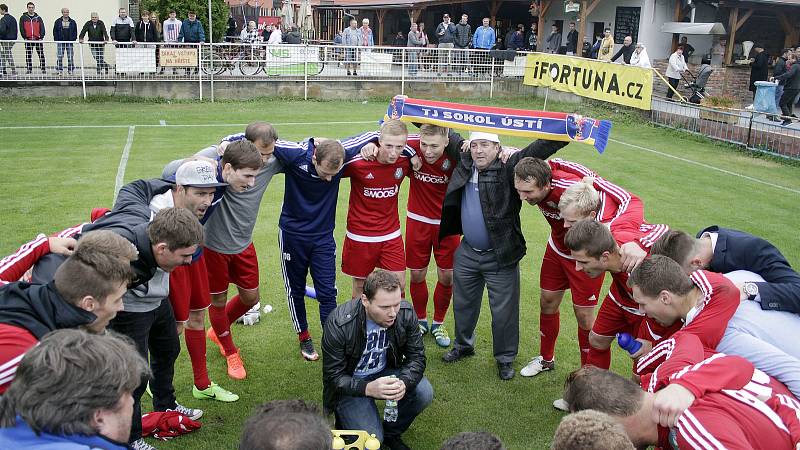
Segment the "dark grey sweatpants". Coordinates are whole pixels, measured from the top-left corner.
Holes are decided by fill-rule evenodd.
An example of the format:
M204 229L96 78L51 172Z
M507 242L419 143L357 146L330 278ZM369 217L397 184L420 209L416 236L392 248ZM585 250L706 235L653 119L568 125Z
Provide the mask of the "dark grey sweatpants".
M500 363L513 362L518 352L519 334L520 273L518 264L499 269L494 252L477 252L463 240L455 253L454 272L453 308L455 321L455 346L462 348L474 348L475 340L475 330L479 317L485 285L487 287L492 319L493 351L495 359Z

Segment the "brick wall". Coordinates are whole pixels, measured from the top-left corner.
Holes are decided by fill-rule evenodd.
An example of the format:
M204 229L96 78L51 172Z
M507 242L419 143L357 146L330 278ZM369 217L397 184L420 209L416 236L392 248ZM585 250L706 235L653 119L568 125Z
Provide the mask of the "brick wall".
M724 67L714 67L714 71L711 76L706 86L706 91L711 95L720 95L724 93L725 95L732 96L740 101L739 107L743 107L752 103L752 93L748 90L749 84L750 69L749 66L728 66ZM659 95L664 96L668 87L656 76L655 79L654 91ZM656 60L652 62L654 66L666 79L667 60ZM678 90L683 96L690 96L690 91L683 86L684 83L680 83ZM689 64L689 70L696 75L699 70L699 65ZM691 80L691 76L686 78Z

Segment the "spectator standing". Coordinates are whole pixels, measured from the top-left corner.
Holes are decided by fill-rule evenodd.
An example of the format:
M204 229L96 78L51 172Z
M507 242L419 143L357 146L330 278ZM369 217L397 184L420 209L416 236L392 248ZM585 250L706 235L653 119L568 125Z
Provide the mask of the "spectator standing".
M150 20L150 12L147 10L142 10L140 20L136 27L135 31L136 41L140 43L146 43L157 42L157 32Z
M510 42L507 42L506 47L508 50L512 50L519 51L524 50L524 25L518 24L516 29L511 35Z
M130 431L131 415L133 411L131 393L148 374L146 363L129 342L113 334L92 335L80 330L60 330L49 334L22 359L16 373L16 379L0 401L0 448L96 449L121 450L128 448L126 444Z
M481 73L488 73L491 68L486 66L490 61L488 51L495 47L496 39L495 29L490 26L490 19L487 17L482 19L482 25L475 30L473 37L473 47L476 49L484 50L485 52L476 53L476 57L480 58L476 68L476 72Z
M150 17L151 26L155 29L156 33L156 42L163 42L163 31L162 24L160 20L158 12L152 10Z
M17 39L18 29L16 20L10 15L6 4L0 4L0 41L13 41ZM10 68L12 76L16 75L15 63L11 52L14 42L0 42L0 69L3 75L7 75L7 68Z
M417 23L412 23L407 40L407 47L413 48L408 51L409 69L409 73L412 77L416 75L418 68L419 52L418 48L424 47L423 34L419 31Z
M178 40L184 43L200 43L205 42L206 39L202 23L197 18L195 11L190 10L187 14L187 20L183 22L180 30ZM198 70L195 66L193 69L186 68L186 74L188 75L191 69L195 75Z
M394 38L393 45L393 46L398 47L405 47L407 43L407 38L403 35L402 31L398 31Z
M568 32L567 39L566 49L567 55L577 55L578 37L578 32L575 27L575 23L570 21L569 26L570 31Z
M181 20L177 19L177 15L175 10L170 10L168 19L164 21L162 26L164 42L174 44L180 42L179 38L181 30L182 24Z
M749 58L751 69L749 84L749 90L753 93L753 97L755 97L756 90L755 81L765 81L768 79L769 61L769 55L764 50L763 44L759 43L755 43L753 47L755 54L753 58Z
M362 21L362 25L359 29L361 36L360 46L367 47L375 45L374 40L373 32L369 25L370 23L369 19L365 18Z
M591 49L590 50L589 57L593 59L597 59L602 42L603 38L603 34L596 36L595 41L592 45Z
M44 21L35 11L35 5L31 2L27 2L27 12L20 17L19 24L20 34L25 41L26 65L27 69L26 74L32 74L32 54L35 49L39 60L42 74L46 74L46 64L42 41L46 34Z
M670 88L668 88L666 95L667 99L672 99L675 90L677 90L682 73L688 70L685 60L683 57L683 47L679 46L678 47L675 52L670 55L666 72Z
M111 26L110 35L111 39L114 44L123 43L128 43L130 42L135 43L135 25L132 20L127 14L127 8L120 8L118 17L114 19ZM128 46L123 44L124 45L117 45L118 48Z
M274 24L272 28L271 32L267 41L267 44L274 45L278 45L283 43L283 34L281 29L280 24Z
M345 47L345 65L348 76L352 75L357 76L357 69L358 53L355 47L359 46L361 41L359 29L357 27L357 19L351 19L349 27L342 31L342 43Z
M562 41L562 36L560 31L557 25L552 25L551 29L551 33L547 39L546 42L547 47L546 48L547 53L555 54L559 53Z
M688 39L686 36L682 36L680 40L680 45L684 47L683 55L684 59L688 62L688 60L692 55L695 51L694 47L688 43Z
M451 22L449 14L443 14L443 21L437 26L436 33L438 40L438 49L450 49L454 48L455 25ZM443 72L449 75L449 67L451 63L451 52L448 50L439 50L439 62L440 66L438 75L441 76Z
M775 59L773 66L773 79L778 77L787 71L788 52L792 52L792 49L784 49L782 54ZM775 96L775 104L779 106L785 85L785 80L775 79L778 83L776 87ZM776 116L768 116L769 119L773 121L777 121Z
M587 36L585 36L584 39L582 46L581 56L585 58L590 58L590 57L592 50L592 45L590 42L590 38Z
M73 42L77 40L78 36L77 25L75 21L69 17L69 8L61 8L62 17L56 20L53 29L53 38L57 43L57 72L59 76L63 74L63 59L65 52L68 60L68 74L72 75L74 71L74 46Z
M538 25L536 22L532 22L529 31L526 33L524 41L525 43L525 49L529 51L537 51L537 46L538 40L537 29Z
M468 72L469 54L467 51L470 45L472 38L472 34L471 27L468 23L468 14L462 14L460 21L455 25L454 44L454 48L461 50L456 53L456 58L455 62L456 66L456 71Z
M792 107L794 100L800 92L800 64L798 64L798 53L789 53L787 61L788 66L786 71L773 79L784 82L784 91L779 103L784 119L782 123L785 126L791 124L790 116L794 116L792 113Z
M627 35L624 39L622 47L612 56L610 61L613 62L617 60L622 55L624 64L631 64L631 57L634 52L635 48L632 43L632 37Z
M259 43L260 39L259 33L255 21L251 20L247 24L246 28L241 31L240 36L240 42L243 44L248 44L255 45Z
M634 51L632 55L631 54L630 64L634 66L645 68L652 68L644 43L637 43Z
M433 388L424 375L426 360L422 335L412 306L401 298L401 283L394 273L379 269L367 276L361 297L340 305L331 313L324 326L322 350L323 356L323 395L325 412L335 414L337 428L363 430L374 435L388 448L396 450L409 449L401 440L401 434L408 429L415 418L433 401ZM397 416L395 421L381 421L375 403L376 399L397 401Z
M606 28L604 31L604 36L601 41L597 58L602 61L610 61L613 53L614 43L610 28Z
M238 27L236 20L231 13L230 14L226 25L225 40L231 42L237 35L236 31Z
M263 29L262 36L262 41L266 43L267 41L268 43L274 28L275 27L271 24L266 24ZM246 28L246 24L244 28L242 29Z
M96 62L96 67L97 74L98 76L104 68L106 76L109 70L108 64L104 61L105 43L110 39L104 23L100 20L97 12L92 12L90 20L85 23L80 33L79 38L80 42L84 43L87 34L91 53Z
M302 43L302 37L297 26L292 26L290 30L286 35L284 39L287 44L292 44L296 45Z

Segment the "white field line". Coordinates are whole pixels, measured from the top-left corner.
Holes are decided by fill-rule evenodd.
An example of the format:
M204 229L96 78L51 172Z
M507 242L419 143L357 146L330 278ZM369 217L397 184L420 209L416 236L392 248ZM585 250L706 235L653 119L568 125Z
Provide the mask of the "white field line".
M114 196L112 204L116 201L116 196L123 185L123 181L127 163L129 158L130 151L133 141L136 126L128 126L128 135L119 164L115 182Z
M162 124L119 125L53 125L31 126L0 126L0 130L29 129L75 129L108 128L128 128L132 126L139 128L160 127L246 127L248 123L220 124L221 123L205 124ZM377 120L372 121L336 121L314 122L293 122L275 123L270 123L275 126L324 125L330 124L335 125L340 124L344 125L351 124L378 124Z
M800 190L795 189L773 183L724 169L708 164L681 157L649 148L633 144L628 143L614 139L608 139L612 142L652 153L666 158L670 158L718 172L748 180L755 183L798 194L800 194Z

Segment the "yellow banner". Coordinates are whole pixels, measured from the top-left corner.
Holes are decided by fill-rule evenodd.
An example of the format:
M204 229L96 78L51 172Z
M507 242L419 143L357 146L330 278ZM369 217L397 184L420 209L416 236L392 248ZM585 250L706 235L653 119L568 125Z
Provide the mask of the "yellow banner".
M649 69L568 56L542 53L532 53L527 56L524 79L523 83L527 85L546 87L565 92L570 92L581 96L646 110L650 110L653 84L652 71Z

